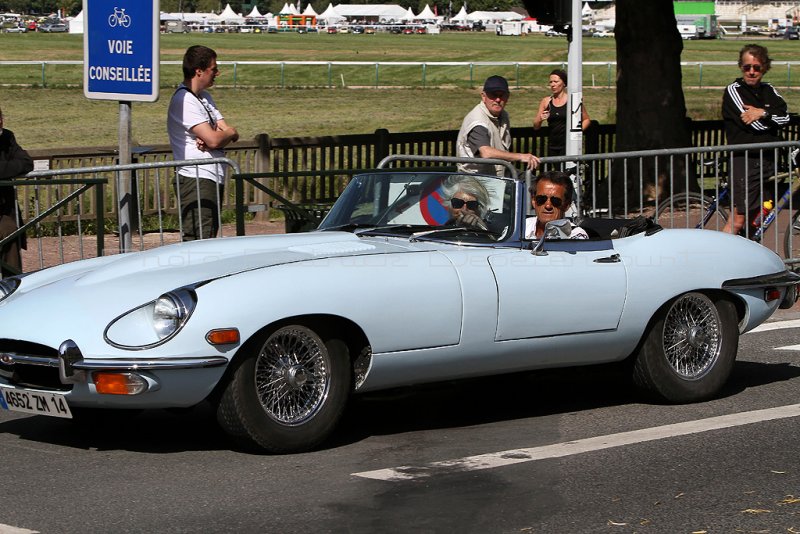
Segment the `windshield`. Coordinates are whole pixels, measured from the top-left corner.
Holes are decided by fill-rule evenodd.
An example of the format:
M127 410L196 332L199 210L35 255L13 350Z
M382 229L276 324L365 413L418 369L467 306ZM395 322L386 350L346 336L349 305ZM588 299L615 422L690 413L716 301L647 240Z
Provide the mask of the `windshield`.
M346 229L362 234L400 235L423 239L438 239L482 242L499 241L509 238L513 231L516 187L513 180L487 176L433 172L378 172L355 176L320 226L320 230Z

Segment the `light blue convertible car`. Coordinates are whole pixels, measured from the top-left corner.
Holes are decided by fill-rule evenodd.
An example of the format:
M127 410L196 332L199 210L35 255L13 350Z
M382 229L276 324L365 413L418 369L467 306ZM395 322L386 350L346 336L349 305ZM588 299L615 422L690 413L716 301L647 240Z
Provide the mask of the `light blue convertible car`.
M8 410L61 417L86 417L99 412L192 406L208 400L224 430L269 452L295 452L319 446L335 428L352 394L406 385L529 370L629 360L633 383L657 399L678 403L698 401L714 396L729 378L736 356L739 335L762 323L779 307L794 304L798 279L773 252L746 239L706 230L664 230L652 225L630 236L613 239L610 228L626 221L585 221L591 240L569 240L569 221L550 222L542 241L524 239L529 200L525 180L472 175L487 191L477 218L467 225L453 215L452 189L465 175L391 168L354 177L319 228L311 233L214 239L66 264L0 282L0 406Z

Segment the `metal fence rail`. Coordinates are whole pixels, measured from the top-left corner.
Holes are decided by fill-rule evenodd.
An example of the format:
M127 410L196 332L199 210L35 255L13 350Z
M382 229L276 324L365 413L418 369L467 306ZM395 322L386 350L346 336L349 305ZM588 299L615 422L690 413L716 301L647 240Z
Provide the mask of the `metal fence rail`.
M446 85L474 87L488 75L499 69L517 89L528 86L540 87L542 78L553 68L566 68L565 62L466 62L444 61L219 61L220 66L228 66L231 74L224 74L218 82L219 86L303 87L367 86L372 87L424 87ZM0 61L0 71L5 85L48 87L78 85L82 83L83 60L53 60L49 61ZM699 89L724 86L730 83L731 73L737 66L736 61L682 61L680 66L685 87ZM616 88L616 61L584 61L583 66L583 87ZM790 89L800 87L800 76L797 72L799 61L773 61L770 80L775 86ZM162 80L180 79L180 61L161 61L163 68ZM175 86L165 82L162 87Z

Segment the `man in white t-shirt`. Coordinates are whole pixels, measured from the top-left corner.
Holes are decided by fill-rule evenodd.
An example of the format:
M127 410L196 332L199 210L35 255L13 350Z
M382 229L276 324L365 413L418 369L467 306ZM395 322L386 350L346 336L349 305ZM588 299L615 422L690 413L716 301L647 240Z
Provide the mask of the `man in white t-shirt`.
M565 212L569 209L573 196L574 186L568 174L560 171L549 171L540 175L530 188L532 206L536 212L536 216L527 218L526 223L525 238L530 239L541 239L544 233L545 226L548 222L565 218ZM579 226L573 226L570 235L570 239L588 239L588 234Z
M224 157L224 147L240 138L236 129L227 124L211 96L206 89L212 86L219 73L215 51L205 46L196 45L188 48L183 58L184 80L172 97L168 111L167 128L174 160L203 159ZM205 239L216 236L219 226L219 202L224 193L225 169L219 164L180 166L177 171L176 191L180 200L183 240Z

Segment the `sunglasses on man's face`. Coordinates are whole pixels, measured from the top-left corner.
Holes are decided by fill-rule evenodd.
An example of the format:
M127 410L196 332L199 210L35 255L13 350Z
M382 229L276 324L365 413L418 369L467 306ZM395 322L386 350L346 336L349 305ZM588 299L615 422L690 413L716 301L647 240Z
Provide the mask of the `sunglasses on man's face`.
M753 64L745 64L747 65L742 65L741 70L744 72L748 72L752 70L756 72L760 72L762 71L762 67L761 65Z
M536 195L534 198L536 205L542 206L546 204L549 197L552 206L558 209L562 206L563 200L562 198L556 196L552 196L548 197L547 195Z
M477 211L480 205L479 200L472 200L466 201L462 199L458 198L452 198L450 202L451 202L451 206L455 209L461 209L465 204L469 210L473 211Z

